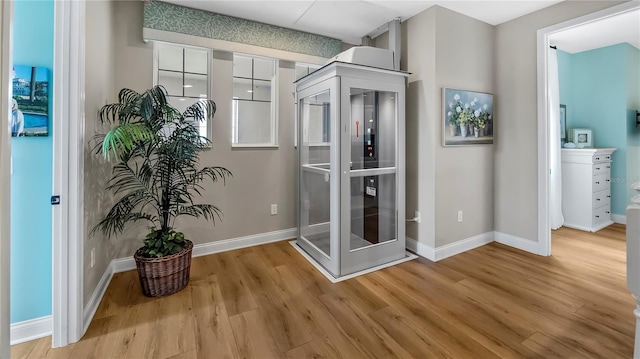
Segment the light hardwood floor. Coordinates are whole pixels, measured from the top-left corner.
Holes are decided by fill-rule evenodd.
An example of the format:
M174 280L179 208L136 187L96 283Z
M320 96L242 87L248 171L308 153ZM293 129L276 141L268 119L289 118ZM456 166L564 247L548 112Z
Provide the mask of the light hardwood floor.
M435 263L419 259L336 284L330 284L285 241L193 259L191 284L184 290L166 298L150 299L141 295L134 271L115 275L86 335L80 342L61 349L50 349L50 337L12 347L12 358L384 358L632 358L634 327L634 301L626 288L625 226L613 225L595 234L569 229L553 232L553 257L539 257L495 243Z

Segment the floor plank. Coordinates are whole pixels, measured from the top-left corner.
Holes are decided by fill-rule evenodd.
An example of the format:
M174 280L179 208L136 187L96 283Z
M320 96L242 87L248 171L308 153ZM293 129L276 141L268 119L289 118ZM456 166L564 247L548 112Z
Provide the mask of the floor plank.
M209 281L200 281L193 284L193 311L195 319L195 328L196 348L199 357L205 357L204 353L216 353L217 358L234 358L238 357L238 350L234 341L234 336L229 317L224 306L224 302L217 281L217 277L210 277Z
M61 358L139 358L182 359L209 358L460 358L631 358L633 351L635 320L633 313L635 302L626 287L625 225L612 225L594 234L566 228L552 232L552 257L542 257L496 243L492 243L435 263L421 258L335 284L325 278L285 241L192 259L191 283L181 292L162 298L148 298L141 295L135 271L119 273L114 276L86 334L79 342L64 348L51 349L51 336L12 346L12 359Z
M265 319L256 309L252 311L246 312L230 317L231 324L235 334L235 342L239 351L239 357L244 358L281 358L281 352L273 337L269 334L270 331Z

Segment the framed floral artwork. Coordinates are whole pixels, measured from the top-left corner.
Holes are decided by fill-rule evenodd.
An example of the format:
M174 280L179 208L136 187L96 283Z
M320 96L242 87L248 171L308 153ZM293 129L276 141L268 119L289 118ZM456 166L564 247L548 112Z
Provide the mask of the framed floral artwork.
M493 94L470 91L450 88L443 88L442 98L443 102L443 145L448 146L493 144L494 119L493 112Z

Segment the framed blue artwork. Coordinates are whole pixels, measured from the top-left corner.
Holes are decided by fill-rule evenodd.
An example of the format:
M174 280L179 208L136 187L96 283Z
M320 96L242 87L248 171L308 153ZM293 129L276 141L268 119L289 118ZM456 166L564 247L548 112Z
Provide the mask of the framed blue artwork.
M48 116L49 100L49 92L48 69L43 67L23 66L15 65L12 84L13 91L12 95L10 125L12 137L23 137L48 136L49 132L49 120Z

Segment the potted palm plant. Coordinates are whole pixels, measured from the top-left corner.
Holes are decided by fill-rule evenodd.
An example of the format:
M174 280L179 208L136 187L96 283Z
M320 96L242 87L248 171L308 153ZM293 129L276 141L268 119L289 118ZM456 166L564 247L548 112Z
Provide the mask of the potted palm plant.
M216 217L220 218L221 211L214 205L195 203L196 197L201 195L205 182L225 181L232 173L225 168L217 166L199 166L199 153L209 147L210 141L199 134L197 122L213 117L216 107L212 100L200 100L190 106L182 113L168 103L166 90L160 85L141 93L128 89L121 89L117 103L105 105L99 112L99 121L109 129L106 133L96 135L96 153L115 162L106 188L116 196L116 202L104 218L93 228L92 232L99 230L109 237L122 233L127 223L134 222L144 222L149 224L149 232L143 240L143 245L134 255L142 289L144 295L153 297L167 295L181 290L188 284L193 243L173 227L177 217L188 216L215 221Z

